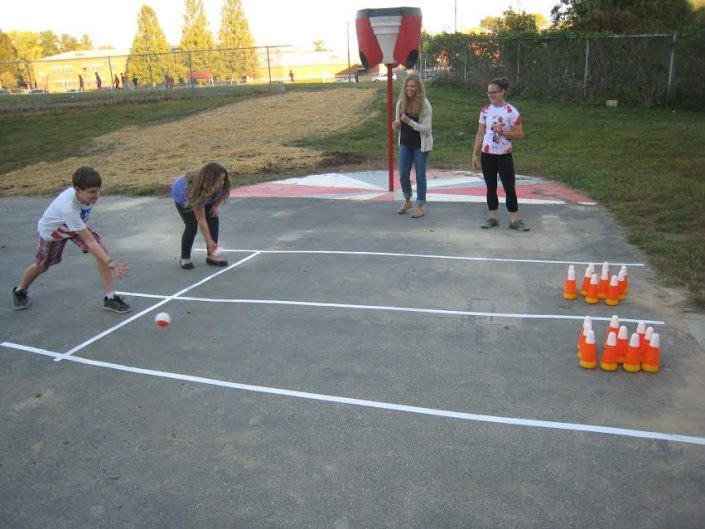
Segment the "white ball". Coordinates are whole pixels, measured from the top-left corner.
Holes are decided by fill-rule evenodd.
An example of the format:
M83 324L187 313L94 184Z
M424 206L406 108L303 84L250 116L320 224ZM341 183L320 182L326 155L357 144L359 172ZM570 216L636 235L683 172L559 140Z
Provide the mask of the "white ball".
M166 327L170 324L171 320L169 314L165 312L159 312L155 317L155 322L157 326L162 327Z

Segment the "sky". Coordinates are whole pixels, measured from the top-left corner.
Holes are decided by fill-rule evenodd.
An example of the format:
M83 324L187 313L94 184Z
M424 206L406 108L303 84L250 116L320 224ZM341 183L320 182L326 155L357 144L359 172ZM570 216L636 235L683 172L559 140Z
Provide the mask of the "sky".
M550 21L550 10L559 0L496 0L484 2L477 0L420 0L405 2L375 0L241 0L256 45L291 45L300 49L312 49L314 40L322 40L326 48L345 53L349 43L351 54L356 54L355 17L359 9L404 6L422 9L423 29L431 33L459 30L476 25L486 16L499 16L510 7L517 11L542 14ZM141 6L146 4L156 11L158 21L170 44L178 44L183 26L185 0L1 0L0 31L39 31L51 30L58 35L65 33L78 38L85 34L89 35L95 47L111 46L117 49L129 49L137 29L137 19ZM219 28L223 0L202 0L211 31L216 35Z

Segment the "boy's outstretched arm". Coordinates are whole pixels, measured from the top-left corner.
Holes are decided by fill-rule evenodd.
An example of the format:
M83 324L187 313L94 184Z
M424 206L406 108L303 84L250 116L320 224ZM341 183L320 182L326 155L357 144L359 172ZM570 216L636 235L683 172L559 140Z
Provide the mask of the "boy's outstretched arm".
M125 277L129 268L127 264L113 261L108 254L105 249L93 236L88 227L78 232L90 253L94 256L100 265L112 271L116 277L121 278Z

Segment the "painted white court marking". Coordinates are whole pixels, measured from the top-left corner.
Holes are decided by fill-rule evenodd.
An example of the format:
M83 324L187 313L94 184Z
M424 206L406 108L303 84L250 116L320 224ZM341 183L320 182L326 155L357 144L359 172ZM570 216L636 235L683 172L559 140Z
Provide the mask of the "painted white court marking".
M694 436L593 425L485 415L422 407L329 395L277 388L244 384L208 378L148 369L107 362L93 360L75 356L67 357L59 353L9 342L2 342L4 347L67 360L78 363L125 372L190 382L246 391L364 407L470 421L539 428L543 428L612 435L692 444L705 446L705 438Z
M560 260L521 259L513 258L499 258L458 256L423 254L396 253L384 252L354 251L310 250L273 250L251 249L227 249L221 248L222 252L243 253L277 254L348 255L379 256L388 257L421 258L447 260L455 260L489 262L528 263L541 264L600 264L607 261L611 266L646 267L644 263L611 262L605 259L592 261ZM205 252L205 248L199 248L194 251Z
M158 299L166 298L170 301L189 301L213 303L248 304L283 305L365 310L372 310L402 312L422 313L442 315L529 319L551 319L584 321L584 315L534 314L467 311L390 306L333 303L263 299L209 298L173 295L169 296L123 291L118 291L120 295ZM620 317L620 322L637 323L642 320L645 324L665 325L665 321L624 318ZM611 321L611 317L592 317L592 321Z
M705 438L693 436L570 423L483 415L359 399L238 383L99 361L73 355L78 351L170 301L195 301L217 303L240 303L290 305L332 308L430 313L444 315L519 318L569 319L582 320L583 316L539 314L521 314L460 311L406 307L382 306L279 300L223 299L204 298L181 296L185 293L261 254L319 254L360 255L481 261L551 264L582 264L575 261L558 261L410 254L378 252L324 251L312 251L294 250L290 251L233 249L226 252L246 252L252 254L171 295L159 295L135 293L126 293L133 296L159 299L160 301L64 353L60 353L9 342L1 342L1 346L51 357L56 361L67 360L78 363L126 372L247 391L381 409L464 420L605 434L705 445ZM615 265L644 266L640 263L611 263ZM666 322L650 320L646 323L661 324ZM621 318L622 321L635 322L639 320ZM610 319L597 317L592 319L608 321Z
M189 286L170 296L165 296L163 300L140 312L135 314L112 327L78 345L66 352L57 356L54 360L58 362L69 357L79 350L80 350L120 328L163 305L182 294L196 287L201 285L223 273L259 255L255 253L224 268Z
M476 257L412 254L381 252L311 250L264 250L242 249L222 249L223 252L249 253L252 254L195 283L171 295L162 297L160 301L138 313L131 316L112 327L85 341L55 358L57 362L66 359L78 351L108 335L172 300L181 300L180 295L187 292L261 254L304 254L337 255L360 255L394 257L408 257L473 261L510 262L552 264L565 264L569 263L582 264L571 261L556 261ZM280 300L219 300L200 298L192 298L196 300L216 302L245 303L295 304L324 307L351 308L367 310L380 310L410 312L421 312L439 314L486 317L524 318L583 319L579 316L511 314L507 313L492 313L461 311L448 311L433 309L335 304L316 304L308 302L300 302ZM630 266L645 266L641 263L612 263L616 265L626 264ZM122 294L147 297L152 296L144 294L120 292ZM647 324L665 324L660 321L644 320ZM635 322L639 320L624 319L625 322ZM195 251L206 251L200 248Z

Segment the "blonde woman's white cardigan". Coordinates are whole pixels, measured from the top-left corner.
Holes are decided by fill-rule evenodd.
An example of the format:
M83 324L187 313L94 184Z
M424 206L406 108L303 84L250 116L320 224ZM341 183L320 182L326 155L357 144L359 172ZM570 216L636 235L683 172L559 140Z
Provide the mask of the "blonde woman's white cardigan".
M408 125L412 128L420 133L421 142L421 146L420 150L423 152L431 151L433 147L432 124L432 108L428 99L424 99L424 110L419 122L411 120ZM398 99L396 107L396 121L400 120L402 102Z

